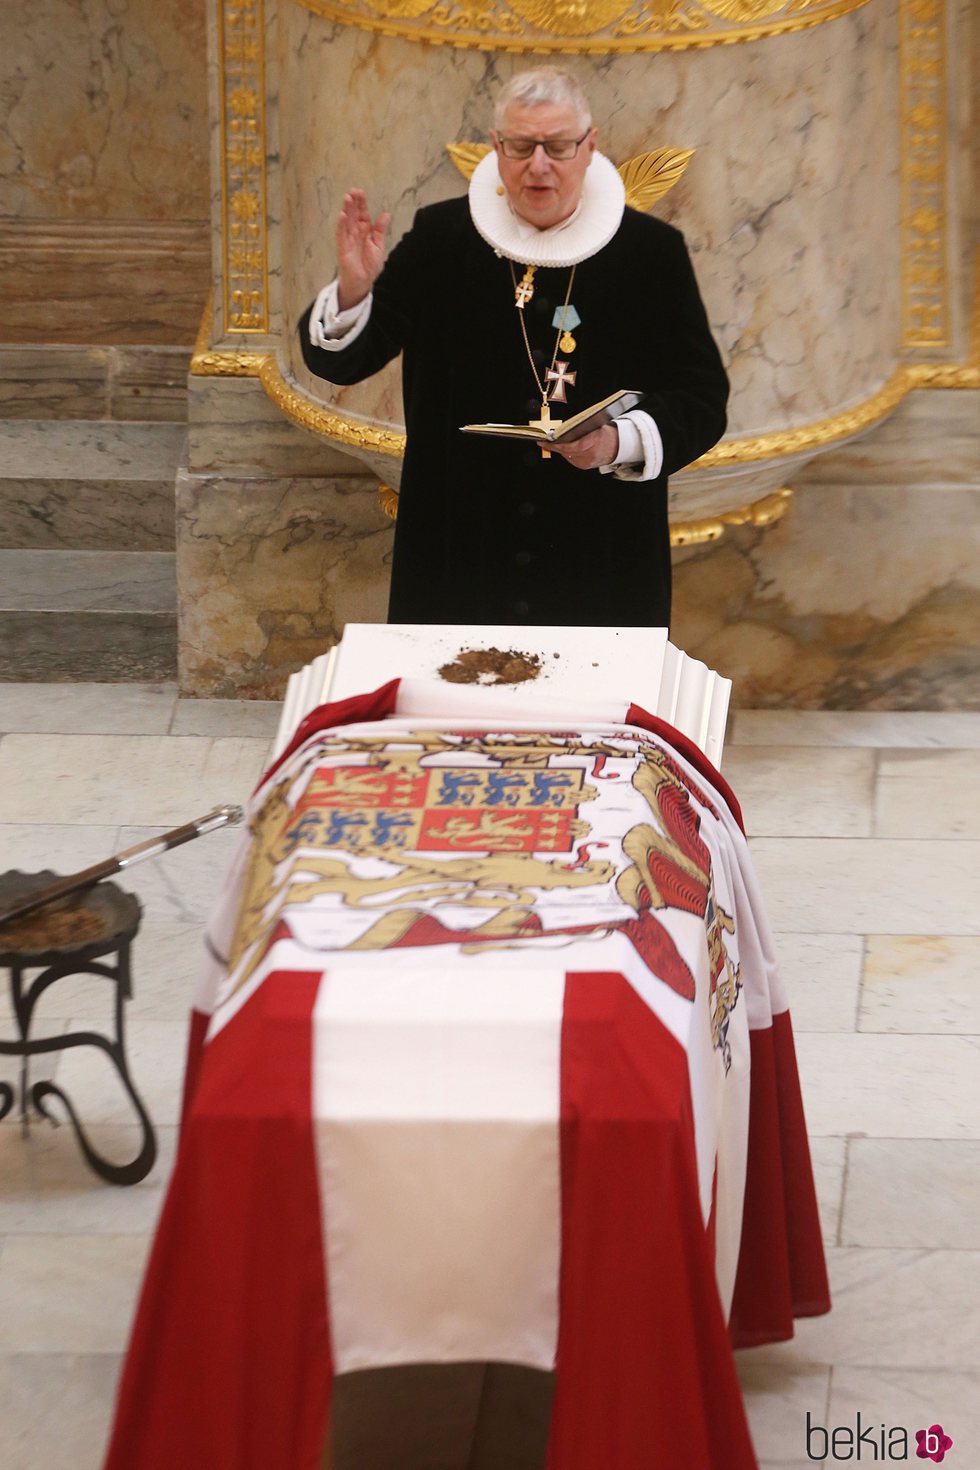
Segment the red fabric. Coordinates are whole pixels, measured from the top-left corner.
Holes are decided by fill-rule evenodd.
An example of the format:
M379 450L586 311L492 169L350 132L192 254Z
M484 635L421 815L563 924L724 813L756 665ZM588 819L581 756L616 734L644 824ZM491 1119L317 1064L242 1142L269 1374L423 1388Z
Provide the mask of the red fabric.
M304 742L318 732L342 725L381 720L394 713L400 680L396 679L381 686L376 690L357 695L344 700L317 706L303 718L286 748L267 770L257 784L257 791Z
M211 1018L209 1014L194 1009L191 1014L185 1061L185 1067L180 1117L182 1122L186 1119L196 1090L201 1064L206 1034Z
M561 1071L562 1252L557 1377L547 1470L650 1470L653 1464L698 1466L698 1470L755 1470L756 1466L724 1321L699 1203L686 1054L621 974L581 973L566 976Z
M630 703L626 716L625 723L645 729L675 748L713 787L722 796L743 833L745 829L740 805L732 790L720 772L690 738L661 718L651 714L640 706Z
M312 1015L320 974L276 972L268 979L206 1048L144 1284L126 1362L105 1470L313 1470L321 1465L332 1376L312 1105Z
M774 1015L772 1029L750 1030L751 1080L748 1157L741 1243L729 1329L735 1347L746 1347L793 1337L793 1318L819 1315L830 1311L830 1298L789 1012Z

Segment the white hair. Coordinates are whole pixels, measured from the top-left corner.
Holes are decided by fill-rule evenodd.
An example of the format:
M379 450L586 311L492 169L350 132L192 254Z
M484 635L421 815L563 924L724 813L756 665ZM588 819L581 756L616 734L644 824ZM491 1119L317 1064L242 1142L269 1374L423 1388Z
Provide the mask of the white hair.
M494 113L494 127L499 130L502 125L505 112L512 103L530 106L546 104L569 105L575 108L580 128L591 127L591 113L588 102L580 86L571 75L557 68L543 66L519 73L503 86L496 99Z

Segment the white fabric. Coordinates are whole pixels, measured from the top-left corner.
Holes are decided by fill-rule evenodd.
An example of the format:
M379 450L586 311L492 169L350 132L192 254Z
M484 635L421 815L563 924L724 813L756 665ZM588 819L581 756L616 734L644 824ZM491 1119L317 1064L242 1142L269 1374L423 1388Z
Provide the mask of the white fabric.
M721 1037L711 1028L717 999L703 918L669 905L657 917L695 979L695 1000L686 999L651 970L621 926L635 914L620 893L619 876L631 866L623 835L651 821L651 808L632 780L640 759L663 742L612 719L590 732L581 720L537 726L552 735L551 772L582 771L587 791L578 808L578 861L609 866L609 872L540 885L533 863L499 884L470 871L463 849L429 847L404 871L401 856L300 841L277 866L265 894L263 928L231 974L212 959L197 995L199 1009L215 1008L208 1036L214 1037L274 970L324 972L314 1012L313 1097L336 1371L410 1361L499 1360L550 1368L556 1346L561 1207L559 1134L561 1016L565 973L602 970L622 974L685 1050L688 1060L701 1210L707 1222L714 1198L717 1282L724 1311L729 1311L740 1244L748 1131L750 1028L767 1027L786 1004L744 840L724 802L675 750L671 757L687 774L711 863L711 921L727 915L735 927L710 928L724 953L718 983L738 982ZM388 749L408 753L415 732L439 727L403 716L313 735L252 799L251 814L280 786L289 810L306 809L308 786L331 768L370 772L379 736ZM503 769L498 756L474 747L463 719L422 764L438 782L441 770L491 773ZM459 939L378 950L367 936L383 914L429 915ZM208 937L217 954L227 956L248 862L245 833ZM475 941L472 931L507 910L532 900L540 931L503 942ZM523 742L538 722L506 723ZM281 919L290 935L261 952ZM338 885L339 867L359 889ZM433 812L442 804L435 795L423 799ZM553 863L548 847L533 857ZM497 722L481 719L477 736Z
M647 413L641 410L632 410L615 421L621 432L620 451L613 463L600 469L602 473L613 473L617 479L633 481L648 481L657 478L661 474L663 463L663 449L662 440L655 420ZM625 448L623 442L623 428L630 438Z
M471 176L468 195L471 216L478 233L499 255L523 264L532 264L542 267L567 267L589 258L608 244L619 228L625 207L625 188L615 165L601 153L595 152L584 176L580 207L575 216L559 225L525 234L502 189L496 155L492 151L482 159Z
M351 308L340 309L338 299L338 283L336 279L319 293L312 309L309 324L309 337L312 345L328 351L338 351L350 345L364 329L369 319L374 294L369 292L363 301Z
M331 955L314 1011L314 1104L326 1240L334 1372L409 1362L510 1361L551 1370L557 1346L561 1208L559 1147L560 1055L564 965L475 967L451 948L395 965L374 955Z

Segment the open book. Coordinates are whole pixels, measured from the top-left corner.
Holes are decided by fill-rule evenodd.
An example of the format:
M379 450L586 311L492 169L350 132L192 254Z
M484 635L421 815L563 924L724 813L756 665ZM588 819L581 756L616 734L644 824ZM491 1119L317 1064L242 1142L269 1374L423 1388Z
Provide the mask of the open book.
M512 438L542 443L572 442L610 422L637 406L645 397L645 393L628 390L619 390L607 398L566 419L556 418L543 426L531 424L519 425L487 423L461 426L462 432Z

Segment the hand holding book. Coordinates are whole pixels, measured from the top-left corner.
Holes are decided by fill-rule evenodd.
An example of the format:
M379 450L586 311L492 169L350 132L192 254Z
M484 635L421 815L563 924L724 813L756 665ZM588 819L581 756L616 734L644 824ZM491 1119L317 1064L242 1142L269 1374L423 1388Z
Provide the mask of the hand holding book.
M564 420L557 419L523 425L503 424L472 424L461 426L461 432L482 434L536 442L544 446L573 442L614 420L638 405L645 396L641 391L619 390L607 398Z

